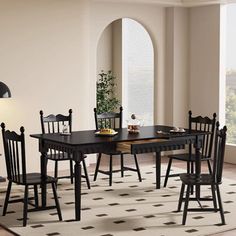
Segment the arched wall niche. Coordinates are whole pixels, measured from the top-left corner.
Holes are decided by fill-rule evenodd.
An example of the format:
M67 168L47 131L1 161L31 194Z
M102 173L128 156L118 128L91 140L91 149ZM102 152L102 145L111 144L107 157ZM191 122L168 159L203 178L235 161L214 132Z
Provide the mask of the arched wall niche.
M101 34L97 46L97 75L102 71L106 72L111 70L115 76L117 85L115 95L121 102L124 109L124 121L128 119L133 112L139 117L145 121L145 125L152 125L154 121L154 50L153 41L147 29L138 21L125 17L127 18L118 19L107 25Z
M114 22L121 19L127 18L133 20L137 22L141 25L143 26L150 36L151 39L153 44L153 47L155 47L155 39L152 34L152 32L148 26L141 20L137 18L128 16L124 16L120 17L117 17L113 19L108 22L105 23L107 24L103 24L103 25L99 30L98 34L97 35L96 42L98 45L99 40L102 35L102 34L107 27Z
M165 115L163 103L164 99L164 82L165 60L164 53L165 55L165 8L159 7L155 7L148 5L144 4L139 4L135 5L131 4L112 4L108 3L103 5L101 4L95 4L91 9L90 16L91 14L90 23L91 27L90 32L90 63L89 67L90 75L90 81L89 81L91 90L89 91L90 95L91 118L90 119L91 128L94 128L94 123L92 111L96 104L96 90L97 68L97 46L102 33L107 26L112 22L118 19L125 18L130 18L140 23L146 30L149 34L153 43L154 53L154 92L155 90L154 99L155 103L154 108L154 123L164 123L164 117Z

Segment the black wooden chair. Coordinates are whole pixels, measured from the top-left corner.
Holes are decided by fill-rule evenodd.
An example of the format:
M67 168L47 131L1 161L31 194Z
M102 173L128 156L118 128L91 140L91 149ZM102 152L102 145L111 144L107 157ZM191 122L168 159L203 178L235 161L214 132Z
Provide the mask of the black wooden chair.
M112 183L112 173L121 171L121 177L124 177L124 171L128 170L137 172L140 183L142 180L141 175L136 155L134 155L134 159L136 167L137 168L133 168L124 166L124 156L125 154L129 154L129 152L126 152L114 150L113 152L105 153L103 153L110 156L109 169L109 171L104 171L99 169L102 153L99 153L96 166L94 177L94 181L96 181L98 172L102 173L106 175L109 175L109 184L111 187ZM112 128L110 129L122 128L122 115L123 109L121 106L120 109L119 113L115 113L113 112L97 114L97 110L98 109L94 108L94 114L95 120L96 130L98 130L102 128ZM121 169L119 170L113 170L113 165L112 160L113 162L113 156L120 156L121 160Z
M50 149L46 157L50 160L55 161L54 176L55 178L60 179L65 178L69 178L71 179L71 183L73 183L74 174L73 173L73 161L69 155L68 157L68 154L64 152L60 152L56 150L52 149ZM63 126L65 125L69 127L69 131L71 134L72 130L72 109L69 109L69 115L67 116L60 114L55 115L51 114L47 116L43 116L43 112L41 109L40 113L40 117L42 132L43 134L48 133L59 133L63 131ZM69 161L70 165L70 175L68 176L59 176L58 178L58 162L60 161ZM90 190L90 183L86 166L85 160L83 158L82 162L84 171L84 175L81 175L81 177L85 178L88 187ZM83 157L86 158L86 156Z
M222 175L224 159L225 148L226 138L226 133L227 129L224 125L223 129L219 130L219 122L217 122L216 127L216 135L214 145L213 169L212 174L200 174L200 176L195 174L189 174L185 173L180 175L180 178L182 182L177 212L181 211L182 202L185 201L182 223L185 226L188 211L216 211L214 212L220 211L221 220L223 225L225 224L225 220L223 208L221 198L219 186L222 182ZM190 198L190 189L194 186L201 186L205 185L211 186L212 198ZM201 208L187 208L190 200L198 201ZM213 201L213 208L206 208L201 206L200 201ZM184 197L185 186L187 186L186 196ZM218 198L218 203L216 202Z
M49 184L51 184L54 196L56 206L46 207L49 209L56 208L60 222L62 219L62 217L59 203L56 191L56 181L58 180L50 176L46 176L44 180L40 173L27 173L26 170L25 142L24 131L24 127L21 127L20 130L21 134L18 134L13 131L5 130L5 124L3 123L1 124L2 130L3 143L4 145L5 159L7 170L8 187L7 190L4 204L3 209L3 217L7 212L7 208L9 203L22 202L24 203L23 218L23 226L26 226L27 222L27 215L28 211L33 211L40 210L38 203L38 193L37 186L42 184L42 182ZM25 186L24 197L25 198L21 199L9 200L11 191L12 183ZM30 199L28 196L29 186L34 186L34 194L35 204L33 204L29 201ZM28 210L28 204L35 206L35 208Z
M208 132L210 133L204 136L203 145L201 152L201 160L203 161L207 161L208 165L209 173L212 173L211 168L211 161L212 149L215 131L216 115L216 113L213 114L213 118L199 116L195 117L192 117L192 113L193 112L189 111L189 130L209 131ZM167 185L168 179L170 177L175 177L180 175L178 174L170 174L171 167L173 159L181 161L185 161L187 164L187 173L193 173L194 171L194 164L196 160L196 156L193 152L194 148L193 149L191 144L190 143L188 153L168 155L169 161L168 166L166 172L164 183L164 187L168 186Z

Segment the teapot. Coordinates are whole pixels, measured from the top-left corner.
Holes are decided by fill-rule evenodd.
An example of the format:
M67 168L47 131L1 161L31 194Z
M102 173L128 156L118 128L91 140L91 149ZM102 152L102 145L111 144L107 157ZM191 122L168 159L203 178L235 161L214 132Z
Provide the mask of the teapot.
M132 114L131 117L132 118L128 120L128 126L127 124L128 132L131 133L139 133L140 131L141 121L138 119L137 119L135 114Z

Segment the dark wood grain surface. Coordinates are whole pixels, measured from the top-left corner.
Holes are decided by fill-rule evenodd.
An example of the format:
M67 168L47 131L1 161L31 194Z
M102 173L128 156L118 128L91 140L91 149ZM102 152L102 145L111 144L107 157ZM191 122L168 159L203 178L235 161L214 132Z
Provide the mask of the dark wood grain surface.
M119 142L132 141L152 139L168 139L183 136L187 136L196 134L200 134L202 132L195 131L189 132L186 128L186 132L182 133L169 133L174 127L168 126L156 125L158 126L148 126L140 128L140 133L134 134L135 133L129 134L127 128L117 129L118 134L112 137L100 136L95 135L96 130L75 131L69 136L65 136L58 133L54 134L34 134L30 135L31 137L44 140L51 141L58 143L61 143L69 145L76 145L76 146L80 145L101 144L109 142ZM161 131L164 133L157 133L157 131Z

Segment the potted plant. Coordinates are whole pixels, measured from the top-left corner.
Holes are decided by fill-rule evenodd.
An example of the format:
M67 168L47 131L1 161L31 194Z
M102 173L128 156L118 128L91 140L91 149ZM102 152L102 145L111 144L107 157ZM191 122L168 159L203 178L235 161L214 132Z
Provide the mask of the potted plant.
M99 78L97 82L97 92L96 96L97 100L97 110L98 114L100 114L106 112L112 112L121 104L119 100L115 96L115 89L116 85L115 81L116 77L113 74L111 70L104 72L103 69L99 75Z

